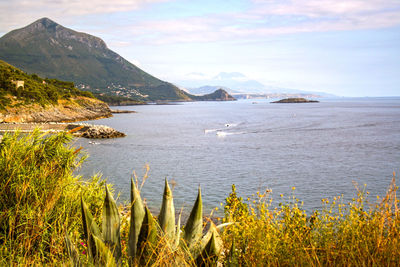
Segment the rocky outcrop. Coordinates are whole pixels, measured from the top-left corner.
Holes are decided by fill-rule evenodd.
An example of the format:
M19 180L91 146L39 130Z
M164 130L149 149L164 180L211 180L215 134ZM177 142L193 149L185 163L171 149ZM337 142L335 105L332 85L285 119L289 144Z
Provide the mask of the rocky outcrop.
M201 96L195 96L191 97L195 100L200 101L235 101L236 99L230 95L224 90L223 89L219 89L214 92L213 93Z
M308 100L304 98L286 98L288 99L283 99L278 101L270 102L273 103L317 103L320 101L312 100Z
M65 129L66 131L70 131L74 136L95 139L116 138L121 137L125 137L126 135L125 134L105 125L91 125L87 124L85 125L73 124L69 124Z
M0 122L33 122L37 123L44 122L71 122L89 120L111 117L112 116L110 108L104 102L91 98L79 96L68 100L59 100L57 105L48 105L44 107L37 104L29 105L21 105L23 106L14 105L14 107L9 107L5 110L0 110Z
M77 137L92 138L98 138L98 139L122 137L126 136L125 134L114 129L108 126L102 125L96 125L85 123L0 123L0 133L5 132L13 132L17 131L24 132L31 132L38 127L41 131L50 132L57 132L64 131L68 132Z

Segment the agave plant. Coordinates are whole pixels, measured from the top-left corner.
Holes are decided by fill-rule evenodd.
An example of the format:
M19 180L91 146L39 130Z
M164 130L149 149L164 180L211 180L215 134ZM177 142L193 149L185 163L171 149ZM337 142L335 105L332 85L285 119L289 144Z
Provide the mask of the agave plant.
M157 242L157 235L163 236L172 247L176 248L181 247L190 251L194 260L198 266L209 265L217 261L222 248L222 240L219 235L218 229L226 225L215 226L212 222L207 233L203 237L203 223L201 190L199 186L197 198L190 214L188 221L182 230L180 228L180 215L176 226L175 223L175 211L172 193L166 178L162 204L159 217L155 220L149 209L143 204L137 184L131 178L131 210L130 225L128 239L128 252L130 265L146 265L152 262L153 249ZM81 200L84 235L87 241L89 259L94 265L115 266L121 264L121 254L120 219L116 203L106 186L106 194L103 207L102 222L102 229L100 230L83 199ZM71 259L75 266L80 266L79 258L73 245L67 235L66 239L67 249ZM183 233L183 238L181 238L181 232Z

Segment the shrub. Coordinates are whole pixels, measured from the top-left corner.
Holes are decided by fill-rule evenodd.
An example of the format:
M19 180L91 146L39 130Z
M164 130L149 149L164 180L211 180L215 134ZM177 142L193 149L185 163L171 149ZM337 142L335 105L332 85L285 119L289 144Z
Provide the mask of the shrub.
M61 261L66 258L64 251L65 246L64 239L67 230L78 233L80 225L80 195L83 189L87 200L91 204L90 208L95 215L101 212L102 195L104 191L104 183L97 177L85 182L74 176L73 171L81 164L85 157L79 156L80 150L67 146L71 139L70 135L63 133L48 135L35 130L32 134L24 135L19 133L13 134L5 134L0 145L0 181L2 185L0 193L0 266L22 262L27 263L32 262L36 264L50 262Z
M396 266L400 261L400 215L396 193L397 189L394 179L386 195L382 200L378 196L378 203L370 204L367 197L368 193L365 189L359 190L357 197L352 202L344 204L341 197L336 197L331 201L323 199L323 208L319 211L314 211L311 216L306 213L301 204L293 195L276 207L271 206L272 199L269 193L258 193L255 199L249 199L249 205L247 211L242 211L246 206L241 199L237 197L233 187L233 193L226 199L225 214L225 221L231 220L232 214L236 214L236 223L228 227L222 236L225 245L231 244L231 249L225 253L225 263L230 264L258 266L267 265L285 265L308 266L320 265L337 266Z

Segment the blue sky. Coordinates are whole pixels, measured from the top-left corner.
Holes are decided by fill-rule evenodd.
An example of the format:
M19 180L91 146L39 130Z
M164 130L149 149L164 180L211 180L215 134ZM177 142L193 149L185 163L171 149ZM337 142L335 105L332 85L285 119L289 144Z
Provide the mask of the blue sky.
M322 91L345 96L385 96L400 95L400 0L227 0L223 1L197 0L95 0L91 1L69 0L39 0L35 1L15 0L0 0L0 36L13 29L20 28L42 17L47 17L69 28L101 37L111 49L156 77L178 84L193 79L193 73L199 74L194 78L208 80L220 72L239 72L266 85L313 91Z

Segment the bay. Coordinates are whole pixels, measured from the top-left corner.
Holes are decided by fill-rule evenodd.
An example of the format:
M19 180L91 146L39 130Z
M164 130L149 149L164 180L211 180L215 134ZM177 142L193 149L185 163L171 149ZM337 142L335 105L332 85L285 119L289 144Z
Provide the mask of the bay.
M238 193L246 199L259 191L271 190L275 204L288 199L293 194L303 202L305 210L310 211L322 207L321 199L342 195L347 202L356 196L355 182L363 189L365 183L372 198L385 193L393 177L393 172L399 172L400 166L400 98L341 98L337 99L322 99L320 103L288 104L271 104L269 100L243 100L232 102L192 102L173 105L149 105L122 107L128 110L134 110L139 113L117 114L112 118L93 121L89 123L108 125L127 134L126 138L95 140L79 139L75 141L75 146L82 146L90 156L78 172L85 178L98 172L121 193L119 201L129 200L129 184L133 169L141 178L146 164L150 166L149 176L142 189L142 194L149 206L156 211L159 207L162 197L164 178L173 181L175 206L189 211L196 197L198 185L202 187L203 199L207 212L216 207L228 196L232 184L236 185Z

